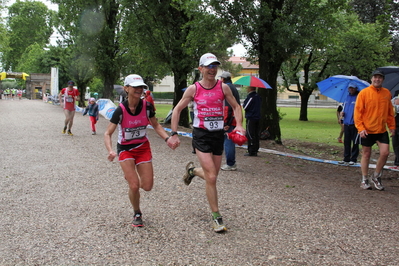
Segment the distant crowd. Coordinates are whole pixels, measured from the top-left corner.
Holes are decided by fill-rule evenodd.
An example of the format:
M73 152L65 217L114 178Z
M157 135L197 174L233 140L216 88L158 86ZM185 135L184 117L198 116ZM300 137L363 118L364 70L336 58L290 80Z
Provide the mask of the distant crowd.
M16 96L19 100L21 100L23 92L22 90L13 88L6 88L8 89L0 90L0 99L10 100L14 100Z

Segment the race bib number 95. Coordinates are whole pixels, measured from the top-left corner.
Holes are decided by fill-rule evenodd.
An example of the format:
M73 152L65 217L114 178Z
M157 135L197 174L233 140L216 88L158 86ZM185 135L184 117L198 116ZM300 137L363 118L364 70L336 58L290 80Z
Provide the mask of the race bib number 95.
M145 136L146 132L146 126L140 126L142 127L131 128L127 128L126 127L124 136L125 140L130 140L143 138Z
M222 130L223 128L224 123L223 118L222 116L218 117L205 117L204 120L204 125L207 130L211 131L215 131Z

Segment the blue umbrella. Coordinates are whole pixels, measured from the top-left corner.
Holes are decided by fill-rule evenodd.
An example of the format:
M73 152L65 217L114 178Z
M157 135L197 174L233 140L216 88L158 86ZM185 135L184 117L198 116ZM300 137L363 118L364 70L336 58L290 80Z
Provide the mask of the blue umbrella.
M348 88L349 84L357 86L358 92L371 85L369 83L354 76L339 75L335 75L317 83L321 94L326 96L339 102L344 102L348 94Z

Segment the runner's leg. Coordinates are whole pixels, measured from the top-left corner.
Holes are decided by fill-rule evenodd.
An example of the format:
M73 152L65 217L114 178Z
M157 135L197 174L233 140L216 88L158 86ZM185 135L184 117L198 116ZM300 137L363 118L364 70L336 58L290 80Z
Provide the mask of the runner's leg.
M361 164L361 168L362 176L368 176L369 162L371 154L371 147L363 146L362 147L362 153Z
M218 203L218 199L216 183L217 183L217 178L221 164L222 159L222 155L214 155L211 153L204 153L196 150L197 157L199 160L201 168L194 168L194 174L204 179L206 183L206 193L209 204L212 212L219 212Z
M380 154L377 161L375 172L380 174L383 168L386 163L387 159L389 155L389 144L383 143L377 141L377 146L378 144Z

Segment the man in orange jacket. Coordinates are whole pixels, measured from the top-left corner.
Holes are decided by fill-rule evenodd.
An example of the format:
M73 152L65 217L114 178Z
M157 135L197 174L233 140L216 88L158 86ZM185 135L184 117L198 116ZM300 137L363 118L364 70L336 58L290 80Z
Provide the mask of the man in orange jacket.
M359 137L358 135L357 143L362 145L362 154L361 165L362 177L361 188L366 189L371 189L368 177L369 163L372 146L377 143L380 155L379 156L374 174L371 176L371 180L377 190L383 190L384 188L381 182L382 170L387 160L389 153L389 138L387 128L389 129L391 137L395 132L395 121L390 91L382 86L385 76L383 72L377 70L372 73L371 84L370 86L362 90L358 95L355 107L354 116L355 125L358 131Z

